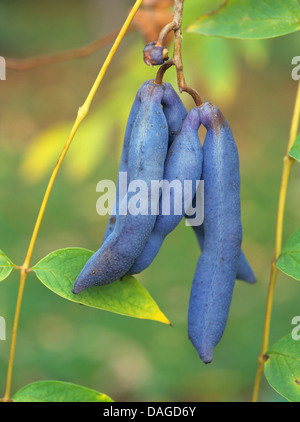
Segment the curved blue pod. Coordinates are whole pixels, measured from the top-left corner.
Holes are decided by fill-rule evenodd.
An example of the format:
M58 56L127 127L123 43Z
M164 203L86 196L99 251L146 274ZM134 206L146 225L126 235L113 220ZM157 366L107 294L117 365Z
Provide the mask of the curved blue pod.
M210 363L213 358L213 351L223 335L228 317L240 256L242 238L239 161L237 148L230 127L222 114L216 107L209 103L205 103L199 109L201 123L206 127L207 132L203 146L203 170L202 177L204 181L204 230L205 234L203 251L199 259L192 284L188 314L188 329L189 337L203 362Z
M128 172L128 165L129 145L133 126L137 116L139 110L140 104L140 90L137 93L130 112L125 132L122 151L119 168L119 172ZM114 206L115 210L115 214L114 212L111 213L109 218L104 236L103 243L109 235L113 232L117 217L119 209L119 201L124 199L119 197L119 174L118 178L116 190L116 197Z
M171 146L177 135L187 115L187 111L184 105L179 96L174 89L170 83L164 83L165 88L164 95L162 99L163 110L168 124L169 132L169 147Z
M129 274L135 274L141 272L150 265L156 256L160 249L165 237L175 229L182 219L185 213L185 206L190 207L190 204L184 204L184 181L191 181L192 185L192 190L191 199L195 194L197 186L196 182L200 179L202 171L202 161L203 159L201 145L198 136L198 131L200 124L200 117L197 109L195 108L189 112L182 125L181 129L177 135L168 152L165 164L164 180L168 182L164 187L160 202L159 214L156 221L154 228L148 239L142 252L138 257L129 271ZM165 200L170 207L164 210L164 206ZM175 190L179 195L174 195ZM166 211L169 215L163 215Z
M163 85L158 85L150 82L142 86L140 93L141 102L137 116L133 126L130 141L128 159L128 174L130 183L136 180L141 180L148 189L140 194L141 200L149 200L149 188L152 180L159 180L163 178L164 166L168 145L168 129L161 103L164 90ZM128 213L118 216L113 232L104 242L99 250L92 256L83 269L76 280L72 291L77 294L90 287L102 285L110 283L125 275L131 267L137 257L141 252L154 226L156 219L156 215L146 214L148 215ZM137 192L129 192L122 201L120 210L129 210Z
M171 146L187 114L187 111L179 96L170 83L164 83L164 94L162 100L163 111L167 121L169 133L169 140L168 145ZM154 82L153 79L145 82L139 90L137 94L130 113L125 134L122 154L120 164L119 172L128 172L128 164L129 144L131 135L132 127L136 118L140 103L140 92L144 85ZM111 213L107 225L103 241L103 243L112 232L113 232L119 210L119 177L116 192L116 202L115 200L116 213Z
M250 284L253 284L257 282L255 275L242 250L241 251L238 267L236 278L239 280L244 281ZM203 250L204 240L204 233L203 224L199 226L193 226L194 231L196 235L200 249Z

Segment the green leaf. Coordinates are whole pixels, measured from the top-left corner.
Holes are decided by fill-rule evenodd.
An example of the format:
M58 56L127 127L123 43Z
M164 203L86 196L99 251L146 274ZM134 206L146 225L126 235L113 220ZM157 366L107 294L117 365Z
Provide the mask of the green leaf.
M300 228L292 236L288 241L284 247L277 261L277 267L284 273L300 281Z
M265 375L270 385L280 394L290 401L295 402L300 402L300 341L294 340L290 334L289 334L278 341L266 354L268 358L264 366Z
M249 0L227 0L221 7L213 12L202 15L186 29L190 32L195 32L204 35L243 39L258 39L271 38L288 34L296 31L300 29L300 8L298 0L261 0L257 1Z
M55 381L42 381L29 384L19 390L12 398L14 402L114 402L111 398L106 395L94 390L70 383Z
M8 277L12 271L14 267L14 265L10 260L4 253L1 249L0 251L0 281L2 281Z
M295 142L290 150L289 155L295 159L300 162L300 134L299 134Z
M34 266L32 269L43 284L58 295L68 300L92 307L120 314L142 319L148 319L170 324L168 320L158 307L145 288L141 286L135 278L131 276L127 276L108 285L97 287L92 287L77 295L72 293L73 284L87 261L92 256L94 252L84 249L78 248L68 248L55 251L51 253Z

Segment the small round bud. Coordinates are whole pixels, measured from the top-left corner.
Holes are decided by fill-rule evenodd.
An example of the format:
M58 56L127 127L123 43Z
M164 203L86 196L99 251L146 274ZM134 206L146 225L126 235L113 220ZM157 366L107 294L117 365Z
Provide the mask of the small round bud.
M146 45L143 51L144 61L146 64L151 66L152 67L156 65L160 65L164 63L168 58L168 49L162 46L158 45L157 46L157 42L151 42Z

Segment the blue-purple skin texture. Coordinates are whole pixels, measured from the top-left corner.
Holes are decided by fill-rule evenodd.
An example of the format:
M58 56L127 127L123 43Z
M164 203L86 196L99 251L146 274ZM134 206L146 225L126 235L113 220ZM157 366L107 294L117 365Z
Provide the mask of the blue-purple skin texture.
M202 172L202 162L203 158L201 145L198 136L198 132L200 125L200 117L197 109L195 108L189 112L182 125L181 129L172 144L168 152L165 164L164 180L167 180L170 184L174 181L179 181L184 187L184 181L191 180L193 192L192 199L195 195L197 186L196 182L200 180ZM162 208L162 196L160 199L160 204L159 213L153 230L148 239L142 252L139 256L130 270L128 274L135 274L139 273L148 267L152 262L158 253L166 236L174 230L183 218L185 213L184 204L184 194L183 189L178 208L181 208L181 214L175 216L174 209L174 189L170 188L170 215L163 215Z
M203 362L208 364L212 361L214 348L219 342L224 332L228 317L240 256L242 237L239 160L236 144L230 128L222 113L216 107L209 103L205 103L199 109L201 123L206 127L207 132L203 146L203 170L202 177L204 181L204 229L205 233L203 251L198 261L192 285L188 314L188 331L189 337Z
M168 57L166 56L167 50L165 47L159 45L158 46L156 41L147 44L144 48L143 52L143 56L145 64L152 66L159 65L163 64Z
M243 252L242 250L241 252L238 267L236 278L236 279L247 282L247 283L252 284L256 283L256 278L254 273ZM204 240L204 231L203 224L199 226L193 226L193 229L196 235L200 249L203 250Z
M179 132L184 121L187 115L187 111L184 105L179 96L174 89L170 83L164 83L165 88L164 95L162 100L163 110L168 124L169 132L169 147L171 146L178 133Z
M112 234L106 239L98 251L92 256L83 269L76 280L72 292L77 294L90 287L108 284L122 277L126 274L142 251L156 221L156 215L147 215L126 213L128 215L119 215ZM130 182L137 179L145 181L150 193L151 180L163 179L164 163L166 158L168 145L168 129L166 119L162 110L161 102L164 91L164 86L150 82L142 86L140 93L141 102L137 116L133 126L130 141L128 159L128 175ZM123 199L121 207L127 208L127 204L136 193L130 191Z
M127 174L128 168L128 164L129 146L133 125L136 119L140 106L140 93L138 90L130 112L125 132L122 151L119 168L119 172L126 172ZM115 201L116 213L111 213L108 221L103 241L105 241L107 237L111 234L114 228L119 208L119 200L124 198L119 198L119 176L118 178L116 190L116 197Z
M179 96L170 83L164 83L164 94L162 100L163 111L165 115L167 122L169 133L169 140L168 145L170 147L179 131L184 120L187 115L187 111ZM154 81L153 79L145 82L139 90L137 94L130 113L125 134L123 149L121 157L119 172L128 172L128 162L129 146L132 128L140 105L140 93L143 87L144 86ZM118 181L116 195L116 214L111 214L109 218L104 236L103 243L109 235L113 232L118 214L119 196L119 179Z

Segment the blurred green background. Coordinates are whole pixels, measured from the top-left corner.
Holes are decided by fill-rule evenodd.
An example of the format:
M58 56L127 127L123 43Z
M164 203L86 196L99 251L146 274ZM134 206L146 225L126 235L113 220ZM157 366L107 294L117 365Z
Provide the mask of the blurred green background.
M297 83L291 79L291 59L299 53L299 35L295 34L271 40L259 41L237 41L203 37L185 33L183 45L183 58L187 82L199 91L202 97L218 105L230 123L240 151L242 215L244 234L243 247L257 275L258 283L253 286L237 281L227 327L223 338L215 351L213 364L206 366L202 364L187 337L187 313L190 289L199 251L193 232L182 223L167 239L154 263L137 278L148 290L172 323L172 327L149 321L137 320L81 306L65 301L46 289L32 273L28 277L22 306L13 377L13 392L29 382L47 379L54 379L76 383L102 391L118 401L250 401L261 343L268 281L273 249L277 204L283 157L286 148ZM109 49L108 45L87 58L58 63L25 71L7 70L7 81L0 81L0 182L0 248L17 264L22 264L47 182L75 118L78 108L84 101ZM96 96L88 117L81 126L60 172L49 202L33 256L32 265L51 251L70 246L98 250L108 218L96 215L96 183L102 179L116 179L126 120L136 92L143 81L154 77L156 70L145 66L142 59L142 50L145 42L138 29L126 36ZM33 0L21 1L2 0L0 6L0 56L22 58L59 51L84 45L120 27L133 1L126 0L96 1L62 0L58 2ZM290 331L292 318L299 313L300 283L279 273L276 291L271 332L271 344ZM11 334L20 274L15 271L1 286L0 315L5 317L7 324L7 340L0 342L0 391L4 391ZM284 232L284 241L299 227L300 166L294 165L288 192ZM187 0L186 5L185 25L203 12L213 9L220 1ZM284 401L263 381L260 399L266 401ZM172 68L164 78L176 86L175 73ZM189 97L183 93L182 98L188 108L193 105Z

